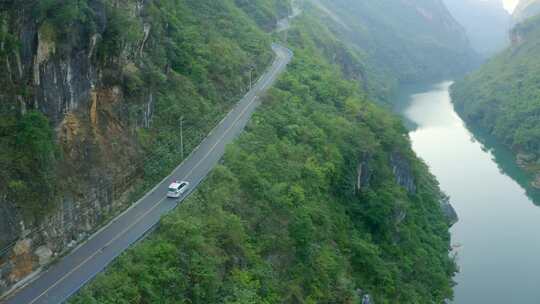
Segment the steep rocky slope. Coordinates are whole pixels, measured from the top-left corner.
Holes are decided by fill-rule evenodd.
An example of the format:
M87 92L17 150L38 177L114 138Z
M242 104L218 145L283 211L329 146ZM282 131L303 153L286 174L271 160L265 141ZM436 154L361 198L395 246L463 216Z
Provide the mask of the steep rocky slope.
M0 293L71 247L132 202L134 197L180 161L179 122L183 119L186 155L249 86L249 72L256 78L271 60L270 40L264 30L272 29L280 15L288 12L287 1L189 1L88 0L66 1L9 0L0 2L0 85L0 219Z
M170 264L145 259L156 249L169 248L187 259L176 259L171 266L183 292L170 295L208 303L224 295L213 289L221 277L229 281L222 289L249 303L258 302L258 296L269 300L346 301L369 295L383 302L441 301L451 296L453 261L448 257L450 221L441 210L450 210L434 179L413 153L400 122L368 101L366 96L383 100L398 81L408 81L462 71L473 57L462 31L437 0L391 1L353 6L365 24L358 24L348 15L306 1L298 29L273 36L288 37L299 57L287 78L268 100L268 107L254 122L252 131L226 156L226 178L214 177L187 206L198 205L201 195L207 209L195 209L188 219L183 208L165 228L179 243L148 243L139 266L149 268L150 282L156 266ZM278 19L291 11L287 0L153 0L48 0L0 1L0 82L0 216L7 220L0 223L0 292L4 291L71 248L125 207L182 160L178 125L184 126L184 155L190 151L249 86L250 72L255 80L271 60L271 33ZM161 279L142 287L131 283L132 269L118 269L120 287L106 282L105 295L135 302L160 301ZM263 229L264 243L244 243L258 238L258 229ZM211 189L233 187L230 197ZM279 285L268 291L261 276ZM229 198L225 212L212 208ZM404 22L394 18L398 10L407 12ZM138 287L134 294L124 294L123 288ZM269 210L251 209L253 201L261 208L268 205ZM271 244L281 239L285 242L273 250ZM439 75L432 63L446 70ZM184 218L196 226L183 226ZM185 266L193 267L185 279ZM144 278L133 280L146 285Z
M454 19L441 0L383 0L379 1L327 0L312 0L312 4L320 9L320 17L327 20L329 28L337 35L342 42L348 45L357 58L361 58L363 74L368 85L366 89L378 100L389 102L391 94L398 84L426 80L441 79L455 75L459 75L468 70L478 63L478 56L471 47L465 31Z
M540 122L538 118L540 111L540 87L539 83L540 67L540 17L535 17L517 25L511 32L512 46L486 64L478 71L457 82L452 88L452 95L456 108L466 121L479 127L494 135L502 142L515 151L518 163L529 170L537 173L535 185L540 188L539 150L540 146Z
M454 219L445 197L423 163L412 152L406 131L398 119L368 100L359 79L345 80L356 72L361 62L351 56L352 66L340 66L334 54L348 54L347 48L319 19L318 11L307 9L294 22L291 30L278 36L287 37L295 56L286 74L266 98L244 134L228 150L222 163L192 197L162 221L158 230L146 240L127 252L103 274L73 299L73 303L114 303L120 301L141 303L363 303L441 303L452 294L452 276L456 268L449 254L449 226Z

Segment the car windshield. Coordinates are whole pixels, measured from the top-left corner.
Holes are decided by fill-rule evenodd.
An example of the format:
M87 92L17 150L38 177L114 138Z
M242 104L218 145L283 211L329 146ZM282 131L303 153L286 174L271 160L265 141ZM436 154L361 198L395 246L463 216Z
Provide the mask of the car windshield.
M169 188L168 191L171 192L175 192L179 189L173 188Z

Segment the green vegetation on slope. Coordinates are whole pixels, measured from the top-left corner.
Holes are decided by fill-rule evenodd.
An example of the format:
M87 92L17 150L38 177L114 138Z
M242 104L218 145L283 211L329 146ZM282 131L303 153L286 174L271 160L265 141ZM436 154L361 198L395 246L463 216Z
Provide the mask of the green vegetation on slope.
M235 3L250 16L256 21L258 25L264 29L269 31L273 29L276 24L277 19L285 17L289 15L290 9L290 2L285 0L235 0Z
M31 111L17 118L0 115L0 167L6 170L0 170L0 182L2 195L13 198L15 202L35 202L30 210L24 210L31 213L42 214L51 206L47 205L55 195L56 176L55 165L58 157L52 130L47 119L39 112Z
M518 153L525 153L523 160L528 162L532 169L537 169L538 152L540 148L540 59L538 55L540 50L540 16L517 25L512 32L514 45L487 63L478 71L455 83L452 88L452 96L457 110L466 121L482 128L494 135L509 147Z
M161 178L180 161L178 127L183 116L186 156L249 86L250 69L255 80L272 60L269 36L260 28L270 29L279 17L288 11L288 0L261 0L257 1L167 0L147 2L140 11L136 0L64 1L60 0L26 1L3 1L0 5L0 61L5 68L0 69L0 114L2 118L0 129L1 172L0 193L7 193L0 200L12 203L25 213L39 220L46 209L50 211L58 200L77 188L102 187L100 181L93 185L93 176L112 176L112 188L123 190L139 178L150 184ZM35 46L20 37L27 37L49 43L42 48L48 50L41 73L48 73L69 63L79 73L85 72L85 63L80 63L80 57L87 56L92 70L97 71L96 90L106 100L97 102L104 107L96 109L100 126L91 125L90 107L84 99L90 92L81 92L80 109L57 109L60 100L42 100L43 95L60 96L68 95L60 85L44 87L35 84L31 67ZM56 162L47 162L43 175L28 173L42 171L40 161L27 162L17 161L19 152L14 147L12 138L17 138L12 129L23 122L25 108L37 111L30 119L38 117L37 110L52 122L42 132L53 132L51 136L28 138L28 145L39 146L46 138L61 152ZM76 115L77 134L72 142L62 141L54 131L70 113ZM28 197L25 189L44 184L46 195ZM76 89L91 85L78 82L80 78L95 76L89 71L87 75L76 75L68 86ZM121 102L107 96L117 88L121 88ZM49 79L60 77L61 71L56 74L44 74ZM23 66L21 76L17 68L21 62ZM108 140L100 142L100 136L106 136ZM149 31L145 41L145 28ZM84 195L75 190L77 196Z
M337 67L328 63L313 40L321 36L311 32L311 24L302 21L290 36L294 43L295 58L286 75L265 99L262 108L253 118L246 132L228 149L223 162L190 198L163 220L154 234L119 258L110 269L72 299L73 303L359 303L361 294L368 293L379 303L440 303L452 294L452 279L456 267L448 255L449 243L448 225L440 209L441 194L434 179L412 152L405 130L397 119L366 100L356 84L345 80ZM409 166L416 189L409 192L397 184L390 161L393 155L399 155ZM362 178L362 189L357 189L358 167L362 162L369 178Z
M470 45L464 30L452 17L441 0L416 0L408 1L390 0L368 1L342 0L312 0L316 7L322 8L319 15L322 20L326 19L331 30L362 60L364 81L368 83L368 93L378 101L388 102L399 83L409 83L437 79L459 75L469 70L477 63L478 57ZM340 64L346 65L347 61Z
M261 12L252 10L250 6L246 7L247 12L256 16L254 21L248 18L245 12L231 1L209 1L163 1L155 2L146 9L153 30L154 40L149 42L147 53L152 63L145 62L142 69L133 75L122 79L133 79L131 86L139 90L146 90L153 87L157 90L155 111L150 128L138 128L138 138L141 145L152 158L144 163L144 179L147 184L152 184L159 180L180 162L180 149L179 124L182 117L186 144L184 154L187 155L221 118L223 114L232 106L249 87L249 70L253 70L253 79L257 78L271 61L272 57L269 38L255 23L267 24L269 16L259 17ZM279 1L266 1L266 5ZM144 103L138 111L144 111ZM125 91L134 92L131 88Z

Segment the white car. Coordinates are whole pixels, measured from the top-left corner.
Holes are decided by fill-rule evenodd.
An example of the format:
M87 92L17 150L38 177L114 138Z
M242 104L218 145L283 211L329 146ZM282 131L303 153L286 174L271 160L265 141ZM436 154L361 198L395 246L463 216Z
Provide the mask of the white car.
M189 187L189 182L185 181L175 181L169 186L167 194L167 197L172 198L178 198L183 194L186 192Z

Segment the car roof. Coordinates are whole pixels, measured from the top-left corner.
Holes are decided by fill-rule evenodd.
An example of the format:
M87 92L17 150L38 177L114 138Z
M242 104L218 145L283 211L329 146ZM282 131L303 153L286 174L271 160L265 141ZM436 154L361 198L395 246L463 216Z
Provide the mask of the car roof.
M189 183L185 181L181 181L179 182L175 182L171 183L169 187L172 188L177 188L183 185L185 185L189 184Z

